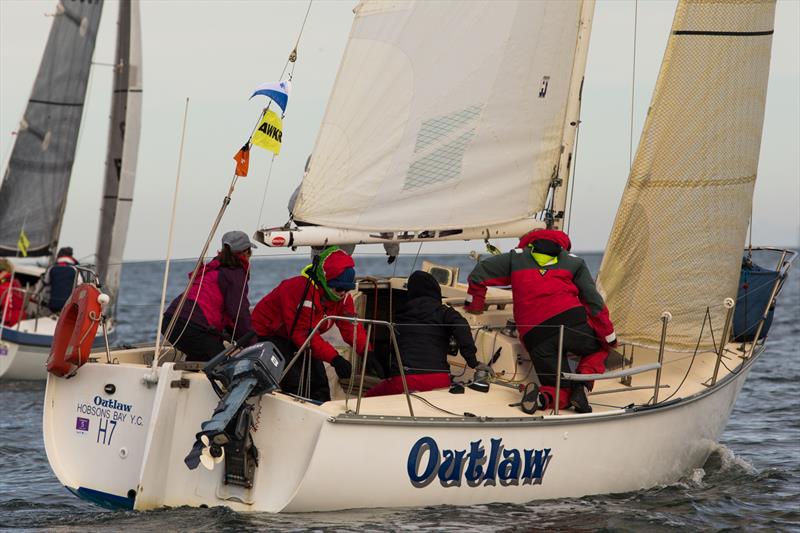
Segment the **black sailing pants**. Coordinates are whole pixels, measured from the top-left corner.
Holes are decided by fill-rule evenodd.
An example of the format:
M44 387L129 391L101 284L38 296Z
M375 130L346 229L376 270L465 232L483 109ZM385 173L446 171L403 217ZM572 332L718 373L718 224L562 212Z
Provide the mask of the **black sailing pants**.
M558 346L559 338L557 328L553 328L556 333L540 339L535 338L536 327L523 336L524 344L530 356L541 384L545 386L555 386L558 367ZM565 326L564 332L562 366L563 371L570 372L567 362L567 352L583 357L588 356L602 352L600 344L596 338L596 334L588 324L585 322L579 325ZM569 387L569 383L562 382L562 386Z
M186 355L186 361L193 361L200 362L207 361L225 349L222 339L218 334L214 334L201 326L186 321L181 318L177 318L172 334L168 339L171 344ZM162 323L162 333L165 333L171 319L172 315L165 314Z

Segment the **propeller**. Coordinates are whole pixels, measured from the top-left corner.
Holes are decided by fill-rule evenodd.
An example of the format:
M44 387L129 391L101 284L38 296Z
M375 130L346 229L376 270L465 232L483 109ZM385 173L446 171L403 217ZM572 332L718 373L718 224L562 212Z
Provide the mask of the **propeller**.
M201 435L200 440L204 447L203 448L200 457L201 464L208 470L213 470L216 464L218 464L224 460L224 448L216 444L212 444L206 435Z

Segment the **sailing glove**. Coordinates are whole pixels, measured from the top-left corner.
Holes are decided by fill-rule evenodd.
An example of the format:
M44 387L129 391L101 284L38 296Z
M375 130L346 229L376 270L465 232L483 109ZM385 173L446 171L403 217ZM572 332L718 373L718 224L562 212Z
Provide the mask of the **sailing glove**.
M469 313L474 314L482 314L484 310L485 297L481 296L468 294L465 300L464 310Z
M351 376L352 368L351 363L341 356L338 355L331 360L331 364L334 368L339 379L349 378Z
M618 341L616 335L614 331L613 330L610 334L605 337L605 340L607 344L611 347L615 347L618 345Z

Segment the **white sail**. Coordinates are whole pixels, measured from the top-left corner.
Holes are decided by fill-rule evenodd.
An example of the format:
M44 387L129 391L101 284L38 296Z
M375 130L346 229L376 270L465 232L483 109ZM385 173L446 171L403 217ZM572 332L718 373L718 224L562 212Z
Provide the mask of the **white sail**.
M769 68L774 17L774 1L721 0L713 2L695 0L679 4L644 130L601 268L599 279L620 338L649 346L660 342L660 314L667 310L675 317L669 326L668 345L675 349L695 349L707 307L711 308L711 325L707 324L700 347L713 347L710 326L718 343L725 315L722 304L725 297L736 297L741 258L749 220L760 147Z
M364 1L355 9L356 17L312 157L294 209L295 220L320 225L369 231L430 230L501 225L527 219L543 209L549 186L558 165L578 39L583 3L558 1L458 2L398 2Z
M116 61L104 189L102 202L97 251L97 270L105 291L115 297L119 286L122 259L133 198L141 125L142 97L142 58L139 0L122 0L119 7Z

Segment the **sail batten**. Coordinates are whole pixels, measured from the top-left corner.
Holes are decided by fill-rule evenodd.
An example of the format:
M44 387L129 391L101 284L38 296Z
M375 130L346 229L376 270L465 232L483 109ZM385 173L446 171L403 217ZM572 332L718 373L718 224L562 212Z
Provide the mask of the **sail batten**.
M17 136L0 189L0 255L18 255L17 242L23 229L30 243L26 254L34 256L51 255L57 243L76 148L93 53L103 5L102 0L61 2L53 22L38 73Z
M675 317L668 327L667 345L674 350L714 349L726 314L722 303L727 296L735 299L758 165L769 68L774 17L774 1L753 0L721 1L681 0L677 11L649 112L598 277L620 339L649 346L659 344L661 312L668 311Z
M363 1L356 9L356 17L325 116L293 213L296 220L323 226L366 231L425 230L504 225L529 218L543 209L553 172L558 167L581 18L583 2L393 2Z

